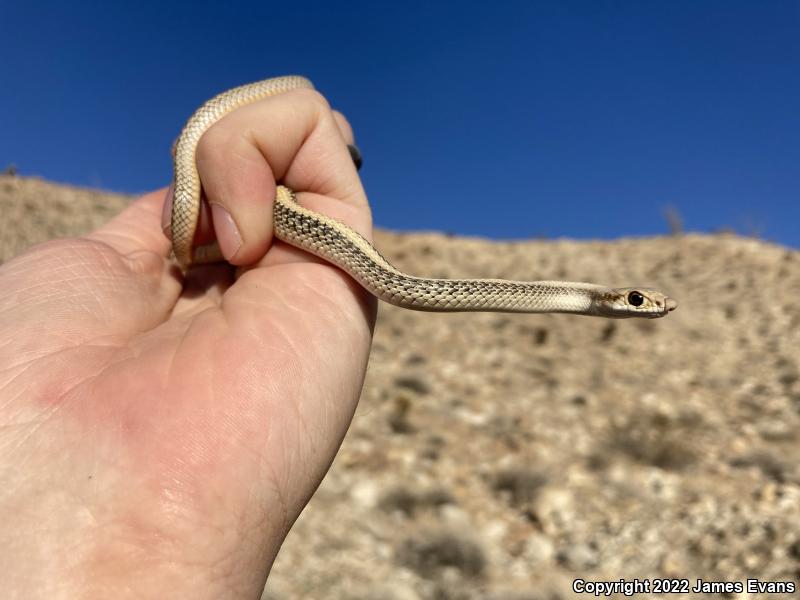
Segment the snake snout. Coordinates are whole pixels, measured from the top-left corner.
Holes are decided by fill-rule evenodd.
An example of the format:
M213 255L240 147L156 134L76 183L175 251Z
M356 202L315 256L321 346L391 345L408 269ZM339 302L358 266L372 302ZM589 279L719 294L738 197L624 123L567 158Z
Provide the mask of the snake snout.
M678 306L677 301L669 297L665 298L665 307L667 311L667 312L671 312L675 310Z

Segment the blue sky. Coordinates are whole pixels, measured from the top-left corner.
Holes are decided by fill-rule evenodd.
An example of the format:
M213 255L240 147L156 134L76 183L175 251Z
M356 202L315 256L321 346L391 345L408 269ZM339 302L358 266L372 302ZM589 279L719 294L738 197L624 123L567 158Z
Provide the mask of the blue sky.
M4 5L0 22L0 52L4 59L0 112L0 169L13 162L22 174L128 192L144 191L168 183L171 167L168 148L191 111L211 95L238 84L280 74L303 73L351 120L366 160L362 175L379 225L396 229L429 229L499 238L561 237L600 238L665 233L664 206L674 206L689 230L712 231L727 227L798 247L800 236L800 2L679 1L669 2L364 2L341 2L15 2Z

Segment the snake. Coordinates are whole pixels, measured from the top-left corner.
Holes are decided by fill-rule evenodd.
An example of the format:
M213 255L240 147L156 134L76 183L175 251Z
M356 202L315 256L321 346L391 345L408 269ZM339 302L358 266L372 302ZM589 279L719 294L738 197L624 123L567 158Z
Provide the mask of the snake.
M515 281L499 279L453 279L420 277L408 274L396 268L365 238L345 224L304 207L297 202L294 191L283 185L277 185L273 204L275 238L319 257L346 272L365 289L380 300L406 309L437 312L469 312L567 313L612 318L645 317L660 318L677 308L677 302L660 291L645 287L611 287L590 283L563 281ZM196 163L197 145L205 132L227 114L242 106L299 88L314 88L309 80L300 76L282 76L243 85L218 94L199 107L185 124L174 147L173 201L170 226L173 255L181 268L224 260L216 243L193 246L201 208L202 186Z

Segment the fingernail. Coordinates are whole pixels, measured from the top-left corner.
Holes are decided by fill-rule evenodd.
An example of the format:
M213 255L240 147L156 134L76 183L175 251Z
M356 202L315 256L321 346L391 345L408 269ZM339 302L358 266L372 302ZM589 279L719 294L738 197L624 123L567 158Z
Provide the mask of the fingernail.
M170 184L165 196L165 199L162 210L161 225L162 231L167 238L171 240L172 239L171 224L171 217L174 194L174 184Z
M222 205L215 203L211 203L212 218L218 243L223 254L228 260L233 259L240 248L242 244L242 239L236 224L231 215Z
M360 170L363 163L363 157L358 147L353 144L348 144L347 146L350 153L352 159L355 165L357 170Z

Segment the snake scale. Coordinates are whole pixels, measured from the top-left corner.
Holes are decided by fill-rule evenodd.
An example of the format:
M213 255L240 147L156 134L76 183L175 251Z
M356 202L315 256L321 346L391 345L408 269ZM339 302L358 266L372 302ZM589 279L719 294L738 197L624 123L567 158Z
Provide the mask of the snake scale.
M638 287L613 288L587 283L560 281L538 281L528 282L491 279L437 279L412 276L396 269L363 237L342 223L303 207L296 202L294 192L279 184L274 203L274 231L277 238L316 255L345 271L368 291L379 299L401 307L415 310L445 312L481 311L486 312L568 313L615 318L635 317L658 318L677 308L677 302L656 290ZM223 260L217 244L192 247L200 213L201 184L196 164L196 147L203 133L222 117L241 106L297 88L313 87L310 81L298 75L268 79L234 88L216 96L201 106L188 120L177 141L174 154L174 195L171 220L173 252L181 267Z

